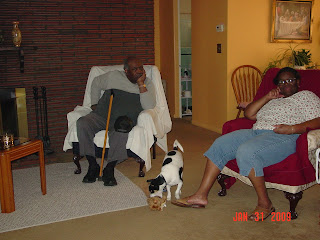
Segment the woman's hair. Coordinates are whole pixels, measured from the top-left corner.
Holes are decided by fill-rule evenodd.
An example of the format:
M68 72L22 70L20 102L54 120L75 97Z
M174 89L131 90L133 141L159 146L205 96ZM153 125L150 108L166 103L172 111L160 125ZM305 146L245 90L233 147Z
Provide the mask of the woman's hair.
M300 75L298 71L290 67L285 67L281 69L280 69L277 74L273 80L273 83L276 85L278 85L280 73L281 74L285 72L288 72L293 74L296 79L296 80L300 80L301 79Z

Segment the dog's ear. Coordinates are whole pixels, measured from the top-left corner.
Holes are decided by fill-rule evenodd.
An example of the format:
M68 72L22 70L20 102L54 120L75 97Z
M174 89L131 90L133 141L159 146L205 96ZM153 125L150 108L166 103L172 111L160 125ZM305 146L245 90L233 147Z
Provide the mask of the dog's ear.
M156 179L153 180L155 180L155 184L160 186L161 185L165 183L166 182L164 176L163 178L162 174L159 174Z
M151 182L155 179L149 179L145 182Z

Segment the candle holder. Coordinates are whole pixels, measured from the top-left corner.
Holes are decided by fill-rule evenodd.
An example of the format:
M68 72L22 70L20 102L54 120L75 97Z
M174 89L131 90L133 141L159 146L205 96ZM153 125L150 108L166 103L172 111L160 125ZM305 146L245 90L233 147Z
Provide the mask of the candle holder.
M7 149L13 146L14 146L14 138L13 134L7 133L3 134L5 135L1 135L0 140L0 145L1 149Z

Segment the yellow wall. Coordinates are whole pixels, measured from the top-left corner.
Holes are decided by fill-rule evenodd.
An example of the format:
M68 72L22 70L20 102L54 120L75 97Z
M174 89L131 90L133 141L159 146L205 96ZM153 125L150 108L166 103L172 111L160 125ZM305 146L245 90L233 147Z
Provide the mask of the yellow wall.
M160 57L155 57L156 60L158 58L160 66L158 66L160 70L162 78L166 80L167 84L167 99L170 112L171 116L175 116L175 109L179 109L175 106L178 104L178 99L175 97L179 88L177 88L178 83L177 82L178 67L177 36L178 32L176 28L177 28L177 14L174 13L177 12L177 0L155 0L158 2L154 5L159 7L159 26L158 24L160 39L160 46L159 50ZM159 49L156 46L155 49Z
M278 49L289 46L287 43L270 43L271 36L272 0L192 0L192 67L193 79L192 83L193 95L193 124L221 133L221 128L224 122L235 118L237 111L235 98L230 81L232 72L238 65L249 64L254 65L263 71L269 62L277 53ZM171 115L178 116L174 111L179 109L177 104L180 96L178 89L179 80L177 76L177 50L176 28L177 14L176 10L177 0L154 0L159 2L160 40L160 50L161 62L160 66L162 77L167 80L168 100ZM313 9L313 30L312 43L299 45L299 48L311 49L313 62L320 64L320 1L315 1ZM217 33L215 27L221 23L225 24L225 32ZM222 54L216 53L216 43L222 43Z
M192 123L199 126L215 131L220 131L222 125L227 119L227 84L226 80L227 76L227 31L221 32L216 32L216 25L223 23L226 25L227 21L227 1L223 0L192 0L192 93L193 97L192 102ZM217 53L217 44L222 43L222 53Z
M256 66L262 71L266 68L267 64L277 53L280 48L286 48L290 45L287 43L271 43L272 4L272 0L240 0L228 0L228 68L227 72L228 92L227 91L228 99L228 119L232 119L235 118L237 111L235 107L236 106L236 102L230 81L232 72L238 65L248 64ZM299 45L298 49L301 48L311 49L313 61L320 63L320 1L314 1L313 11L314 21L313 26L312 43L304 44ZM295 46L296 44L291 45Z
M154 46L155 64L159 69L161 71L160 67L161 63L160 48L160 29L159 10L159 0L154 0Z

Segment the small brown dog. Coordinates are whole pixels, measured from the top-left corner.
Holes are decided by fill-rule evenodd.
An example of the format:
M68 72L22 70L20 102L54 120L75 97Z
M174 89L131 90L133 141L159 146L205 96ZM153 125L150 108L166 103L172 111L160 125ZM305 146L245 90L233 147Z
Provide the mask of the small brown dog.
M155 211L163 211L163 209L166 205L166 197L161 198L157 196L153 197L151 197L147 199L147 200L150 210Z

